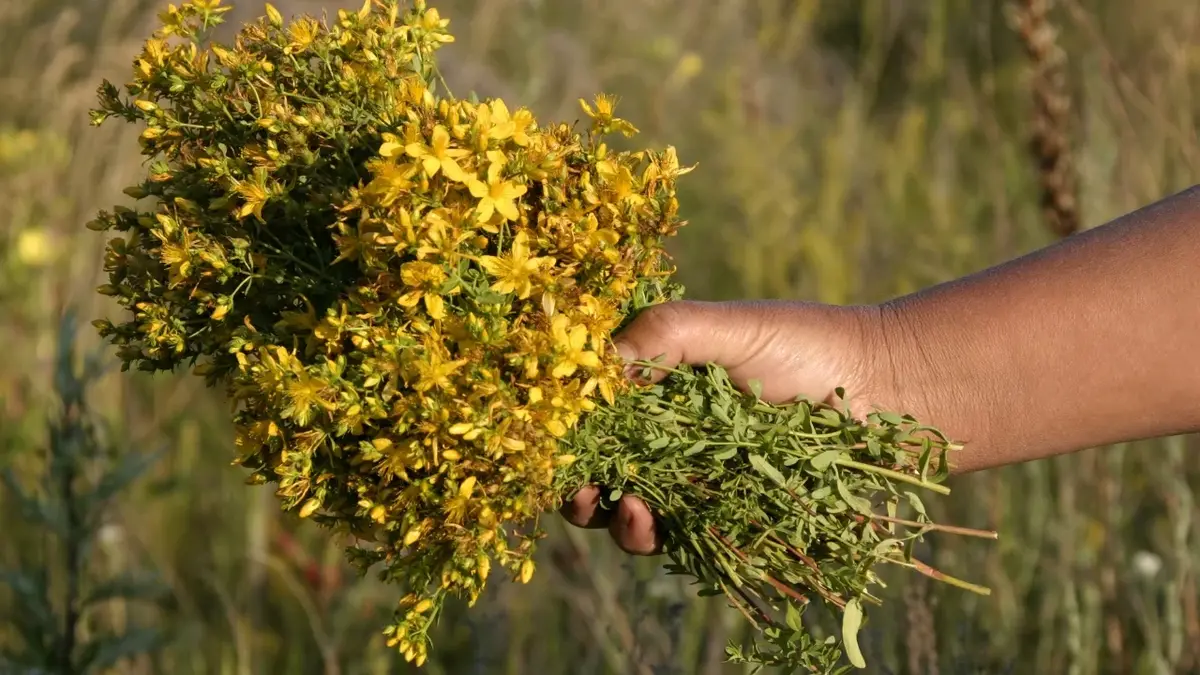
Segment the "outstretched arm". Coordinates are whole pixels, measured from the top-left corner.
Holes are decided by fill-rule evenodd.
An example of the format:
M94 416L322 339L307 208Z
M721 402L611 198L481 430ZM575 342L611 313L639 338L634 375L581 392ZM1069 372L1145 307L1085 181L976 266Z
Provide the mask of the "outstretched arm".
M1200 190L1199 186L1006 264L881 305L877 350L891 362L874 370L888 373L892 381L879 384L880 405L909 412L966 445L954 462L960 472L1037 459L1104 444L1200 430Z
M1175 195L1105 225L1000 266L877 306L841 307L801 302L668 303L643 312L618 339L622 354L635 359L665 358L666 364L718 362L738 383L760 380L766 398L782 402L799 395L827 400L839 385L848 391L852 411L861 416L872 408L912 414L966 447L950 459L958 473L1042 458L1093 446L1200 430L1200 186ZM600 491L588 487L564 509L570 522L587 527L609 527L618 545L632 554L656 551L659 539L647 506L632 495L623 496L615 514L598 508Z

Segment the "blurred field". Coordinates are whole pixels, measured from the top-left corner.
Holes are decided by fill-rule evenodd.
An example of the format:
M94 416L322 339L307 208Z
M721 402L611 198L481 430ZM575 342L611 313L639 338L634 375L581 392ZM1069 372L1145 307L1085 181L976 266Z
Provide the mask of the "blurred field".
M577 119L577 98L604 90L621 96L621 110L656 144L673 143L697 171L685 180L681 201L691 223L674 245L682 277L695 298L784 297L847 303L878 301L986 267L1053 240L1039 214L1036 170L1025 148L1031 122L1028 64L999 1L631 0L441 0L459 41L444 51L444 69L457 94L473 90L531 105L542 119ZM153 579L163 591L145 600L96 601L80 617L80 640L111 634L112 672L243 675L263 673L357 675L411 672L377 634L396 597L394 591L352 576L324 532L280 515L269 489L242 486L221 401L185 376L152 379L107 373L92 381L86 400L102 426L103 447L73 459L84 480L110 470L132 451L165 453L121 492L98 526L88 564L69 575L62 563L77 548L49 535L46 522L69 522L75 510L23 511L13 486L0 484L0 578L15 568L47 570L47 576L0 595L0 654L27 653L41 586L60 599L71 583L115 575L142 590ZM1194 494L1200 485L1200 443L1175 437L957 479L937 515L946 522L1001 530L1000 543L930 539L926 555L938 566L994 587L988 599L897 575L866 630L869 673L1200 674L1200 526ZM78 453L82 436L47 431L47 416L83 429L56 401L78 389L64 373L63 344L87 353L98 345L85 322L110 309L95 294L103 239L82 227L97 209L126 200L120 191L142 171L129 130L86 127L95 87L103 76L121 82L159 4L140 0L4 0L0 5L0 462L30 492L49 469L46 448ZM428 674L712 675L741 672L721 663L724 641L743 636L740 616L657 572L656 562L620 556L601 533L569 531L555 522L531 589L496 580L476 610L443 622ZM1069 61L1084 222L1091 226L1195 183L1200 175L1200 5L1191 0L1063 0L1054 14ZM77 338L60 337L60 316L76 306L83 327ZM277 0L284 14L354 4ZM262 8L243 2L234 20Z

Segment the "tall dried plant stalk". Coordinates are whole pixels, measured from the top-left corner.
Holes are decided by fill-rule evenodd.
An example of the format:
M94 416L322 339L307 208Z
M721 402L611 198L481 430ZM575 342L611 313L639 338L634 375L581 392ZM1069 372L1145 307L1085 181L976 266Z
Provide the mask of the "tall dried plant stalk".
M1054 0L1015 0L1011 7L1015 28L1025 48L1032 69L1031 86L1034 106L1030 147L1041 184L1043 213L1049 228L1056 236L1066 237L1079 230L1081 221L1078 203L1078 178L1071 151L1071 97L1069 93L1065 54L1058 43L1058 32L1049 13Z

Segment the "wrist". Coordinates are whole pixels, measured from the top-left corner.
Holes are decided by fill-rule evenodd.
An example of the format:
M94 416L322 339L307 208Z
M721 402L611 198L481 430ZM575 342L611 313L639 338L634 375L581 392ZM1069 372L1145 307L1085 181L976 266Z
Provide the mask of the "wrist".
M913 416L922 425L936 428L965 449L954 454L950 460L956 474L988 466L993 424L992 415L1000 396L994 389L995 378L986 376L991 360L980 345L971 344L966 335L939 317L936 307L919 296L909 296L871 307L869 323L865 370L870 373L867 390L871 401L871 409L886 410Z

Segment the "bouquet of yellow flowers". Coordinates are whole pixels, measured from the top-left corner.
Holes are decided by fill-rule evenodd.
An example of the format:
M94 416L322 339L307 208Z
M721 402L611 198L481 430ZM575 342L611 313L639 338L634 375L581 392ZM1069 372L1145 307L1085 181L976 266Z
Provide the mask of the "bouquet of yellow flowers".
M427 659L430 630L448 596L476 599L494 570L502 568L524 583L533 573L539 517L588 483L641 495L662 519L671 571L694 576L704 593L725 595L765 636L747 652L731 645L731 658L828 673L843 655L861 666L855 639L880 561L924 569L906 553L906 544L930 528L914 488L944 492L946 438L886 412L860 421L832 407L804 401L779 408L735 388L718 367L677 369L662 385L629 384L611 337L642 308L681 295L662 245L681 226L675 181L687 172L673 150L615 151L605 139L636 134L604 95L582 105L591 125L582 133L569 124L540 124L527 109L451 96L436 67L434 52L452 39L445 20L422 0L375 0L326 20L303 17L287 22L275 8L241 29L231 46L208 40L227 9L219 0L192 0L161 14L161 28L146 42L124 91L105 81L93 122L115 117L144 126L139 143L149 162L146 180L126 191L139 205L100 213L89 227L122 234L109 242L104 262L111 281L100 289L123 307L122 321L96 321L127 367L166 372L184 365L227 392L234 406L240 462L255 483L274 483L284 509L357 537L349 558L404 588L389 641L418 665ZM843 640L817 640L803 630L800 614L811 596L843 610ZM900 521L895 509L911 501L918 520Z

